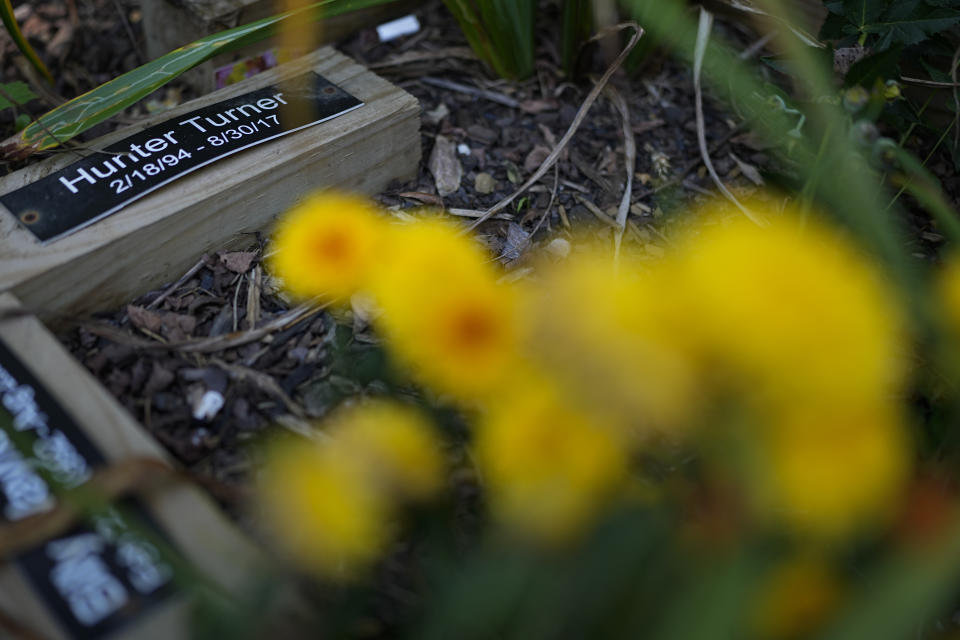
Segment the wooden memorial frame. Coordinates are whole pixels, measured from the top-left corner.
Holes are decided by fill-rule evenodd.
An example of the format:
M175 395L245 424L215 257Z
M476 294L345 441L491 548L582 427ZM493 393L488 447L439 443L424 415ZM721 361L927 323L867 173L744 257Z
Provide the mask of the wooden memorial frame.
M373 194L416 173L420 157L418 100L335 51L326 47L295 63L279 67L92 142L92 148L102 148L147 127L229 97L239 95L312 70L362 101L363 105L331 119L221 159L160 188L104 219L44 245L6 211L0 211L0 351L6 351L53 401L102 458L101 468L135 458L148 458L170 465L170 460L161 447L57 341L40 320L55 324L66 316L108 308L180 276L203 253L226 246L269 225L275 216L314 189L332 187ZM209 497L190 483L179 482L142 497L138 503L169 545L206 576L229 591L245 587L264 561L257 549L224 516ZM0 560L0 612L6 621L55 640L92 636L74 632L39 589L20 556ZM175 593L142 609L130 623L108 631L110 638L187 637L187 602ZM7 193L71 164L76 158L65 153L0 179L0 193ZM12 378L0 369L0 401L7 402Z
M334 50L326 47L298 61L278 67L92 142L90 146L99 149L142 129L228 97L237 95L313 70L364 102L363 106L342 115L215 162L148 195L115 214L59 240L42 244L5 211L0 217L0 292L9 291L46 322L55 322L58 316L99 310L130 300L136 295L178 277L205 252L227 246L232 240L267 228L274 218L310 191L328 186L371 194L382 191L389 183L413 178L420 160L419 120L420 108L417 99ZM7 193L75 162L73 154L66 153L14 173L0 180L0 193Z
M0 343L12 352L65 410L110 464L134 458L146 458L169 464L170 458L145 431L69 353L37 319L29 315L0 320ZM201 572L226 590L242 589L263 561L258 551L228 520L211 499L193 485L180 481L164 486L144 498L146 510L176 549ZM8 559L0 562L0 611L24 627L51 639L66 639L71 637L20 568ZM173 594L110 636L115 638L134 637L178 638L186 636L187 611L184 600ZM0 316L22 308L11 294L0 294Z

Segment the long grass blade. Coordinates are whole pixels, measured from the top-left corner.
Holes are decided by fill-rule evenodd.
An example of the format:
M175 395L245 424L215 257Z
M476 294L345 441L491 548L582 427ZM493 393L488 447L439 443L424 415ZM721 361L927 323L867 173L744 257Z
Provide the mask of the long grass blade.
M47 81L53 84L53 80L52 75L23 35L16 21L13 8L10 0L2 0L0 3L0 17L7 31L20 51L27 59L43 76Z
M593 18L592 3L588 0L564 0L561 36L561 54L563 69L568 76L576 75L577 67L582 47L589 38L593 30Z
M509 79L521 79L531 75L534 67L534 30L535 0L483 0L479 2L469 2L465 0L444 0L445 4L453 15L474 51L496 74Z
M276 33L279 26L286 21L299 18L317 20L369 7L387 4L397 0L323 0L303 8L270 17L208 36L178 49L116 78L44 114L18 134L0 143L0 159L20 159L39 151L54 148L133 104L186 71L218 54L228 52L262 40Z

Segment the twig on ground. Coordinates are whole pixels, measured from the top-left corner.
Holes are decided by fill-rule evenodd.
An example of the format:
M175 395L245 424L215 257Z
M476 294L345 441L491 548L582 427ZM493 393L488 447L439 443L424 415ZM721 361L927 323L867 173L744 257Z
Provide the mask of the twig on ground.
M559 166L554 164L554 174L555 172L553 188L551 191L550 199L543 213L538 220L531 233L531 238L535 235L549 215L555 201L558 192L559 184Z
M756 56L777 34L777 30L772 30L752 44L739 54L739 59L744 61L749 60Z
M468 94L484 98L511 108L520 108L520 102L503 94L462 84L444 79L427 76L420 78L423 83L441 88Z
M684 180L681 184L682 187L689 190L707 197L713 197L716 195L714 193L703 188L693 182L689 180Z
M180 277L177 281L172 284L146 306L146 309L154 309L164 300L170 295L184 284L204 266L207 264L208 257L205 253L198 262Z
M244 278L240 276L236 278L236 286L232 303L232 324L233 332L235 333L239 331L239 317L238 319L239 311L239 295Z
M321 312L326 306L307 303L289 310L267 322L258 329L233 333L214 337L195 339L171 343L161 343L142 339L132 336L109 325L81 323L82 327L91 333L121 344L125 344L137 349L152 350L173 350L197 353L211 353L241 346L254 342L275 331L281 331Z
M951 89L960 85L956 82L943 82L905 76L901 76L899 81L909 84L913 84L932 88L943 89Z
M290 397L280 386L273 377L251 368L241 365L228 363L218 358L212 358L210 362L223 370L232 378L236 380L246 380L252 382L262 391L279 399L291 414L300 419L307 419L307 412Z
M610 180L608 180L595 169L591 165L588 161L579 154L575 152L570 154L570 159L581 174L593 182L612 197L618 196L617 192Z
M252 268L248 275L247 299L246 312L246 325L248 330L255 329L260 317L261 308L260 303L260 297L262 288L261 267L258 265Z
M561 179L561 184L565 186L581 193L588 194L590 193L590 190L584 186L578 183L571 181L567 179Z
M474 218L478 218L484 215L484 211L460 208L447 208L446 212L457 217ZM510 220L511 216L504 214L494 216L499 219Z
M530 178L521 185L516 191L488 209L467 230L473 229L507 206L539 180L553 165L558 159L563 150L579 128L589 110L612 75L620 66L639 41L644 32L637 23L624 23L598 33L591 40L604 37L612 30L620 31L626 28L632 28L634 33L629 42L606 71L585 99L571 124L563 136L548 156Z
M694 81L697 136L703 163L714 182L723 195L741 211L746 217L759 226L766 226L766 223L745 207L739 201L729 190L720 178L712 163L707 145L706 138L701 79L702 68L713 20L713 15L701 6L694 62Z
M636 146L633 132L630 123L629 108L625 99L614 87L609 86L607 90L612 102L619 113L622 121L622 130L624 138L624 148L626 179L624 190L619 206L616 221L617 227L614 232L614 265L616 270L619 266L620 250L632 199L633 181L636 163Z
M409 51L401 54L388 57L383 60L366 65L370 70L401 66L413 63L448 59L455 58L471 59L475 60L476 56L469 47L448 47L435 50L427 50Z
M596 204L589 200L578 195L574 194L574 197L582 204L602 222L607 225L617 230L618 226L617 221L599 208Z

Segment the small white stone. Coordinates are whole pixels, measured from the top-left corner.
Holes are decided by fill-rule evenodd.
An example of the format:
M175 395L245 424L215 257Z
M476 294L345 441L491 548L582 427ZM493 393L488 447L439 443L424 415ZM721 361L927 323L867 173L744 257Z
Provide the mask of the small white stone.
M442 120L450 115L450 111L445 103L440 103L437 107L424 113L424 120L429 124L434 125L439 124Z
M560 259L563 259L569 256L571 249L571 245L569 241L563 238L556 238L547 243L546 250L550 255Z
M193 416L196 420L209 421L213 419L224 405L224 397L220 392L208 390L200 398L193 408Z
M457 151L460 155L467 156L471 155L471 149L468 145L464 143L460 143L457 147Z
M419 22L416 16L412 14L382 24L377 27L377 32L381 42L386 42L400 37L417 33L421 27Z

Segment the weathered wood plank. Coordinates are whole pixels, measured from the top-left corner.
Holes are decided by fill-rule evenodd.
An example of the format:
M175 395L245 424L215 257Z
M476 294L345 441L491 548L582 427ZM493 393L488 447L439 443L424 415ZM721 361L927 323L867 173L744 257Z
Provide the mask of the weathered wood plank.
M169 462L167 455L81 365L76 362L38 320L32 317L0 320L0 341L21 361L74 420L109 463L135 457L147 457ZM259 552L226 518L205 494L192 485L180 482L152 493L144 499L145 507L177 549L202 572L228 590L241 589L263 565ZM17 565L9 560L0 563L0 611L46 637L56 639L69 637ZM174 595L150 609L141 618L114 637L155 637L172 638L187 637L186 603L182 597ZM19 307L17 300L9 294L0 294L0 313Z
M67 237L43 246L6 211L0 211L0 291L9 290L43 319L55 323L66 315L87 312L121 303L184 272L202 253L225 246L230 240L265 229L278 214L312 190L328 186L375 194L394 180L412 178L420 158L419 105L416 99L334 50L325 48L302 60L282 66L95 141L91 146L98 149L140 130L202 106L294 76L311 68L363 101L366 105L325 122L268 142L209 165L162 188L109 217ZM70 164L76 157L66 153L0 179L0 193L8 192Z

